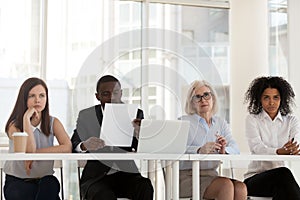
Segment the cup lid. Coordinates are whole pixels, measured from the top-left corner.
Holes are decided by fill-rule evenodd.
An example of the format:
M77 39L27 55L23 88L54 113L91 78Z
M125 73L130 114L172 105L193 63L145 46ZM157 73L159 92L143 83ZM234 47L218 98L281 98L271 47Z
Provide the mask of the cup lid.
M11 135L14 136L27 136L29 135L25 132L15 132Z

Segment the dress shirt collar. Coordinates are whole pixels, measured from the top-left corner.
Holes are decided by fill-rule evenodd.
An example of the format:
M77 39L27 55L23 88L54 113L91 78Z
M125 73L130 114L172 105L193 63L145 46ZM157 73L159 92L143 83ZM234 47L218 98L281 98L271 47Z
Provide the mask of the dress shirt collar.
M207 124L205 119L196 113L195 112L194 117L198 119L196 120L200 122L203 124L203 123ZM211 121L211 125L214 125L216 121L215 117L213 116L212 115Z
M263 119L267 119L273 121L276 121L277 119L281 121L282 122L283 122L283 118L280 112L278 112L278 113L274 119L275 120L272 120L268 114L265 110L262 110L261 114L260 112L260 118Z
M40 123L35 127L36 126L32 126L32 130L33 132L37 129L40 133L41 131L41 127L40 129L41 123Z

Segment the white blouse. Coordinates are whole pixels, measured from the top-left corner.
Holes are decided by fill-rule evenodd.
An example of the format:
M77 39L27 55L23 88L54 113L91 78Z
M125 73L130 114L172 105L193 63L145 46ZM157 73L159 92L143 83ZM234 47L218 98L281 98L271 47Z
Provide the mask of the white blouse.
M273 121L268 114L264 110L257 115L251 114L246 117L246 136L250 150L251 154L272 155L276 155L276 149L283 147L283 145L293 138L299 143L300 139L300 124L298 120L295 116L291 115L282 116L280 112L276 116ZM285 163L282 161L251 161L248 167L248 172L244 175L246 179L258 173L275 168L285 166Z

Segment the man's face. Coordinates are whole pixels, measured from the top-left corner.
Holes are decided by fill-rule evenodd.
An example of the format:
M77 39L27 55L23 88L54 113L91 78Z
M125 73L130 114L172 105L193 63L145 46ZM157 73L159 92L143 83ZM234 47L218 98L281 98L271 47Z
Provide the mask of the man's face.
M97 99L100 101L102 106L104 107L105 103L121 103L122 91L119 83L117 82L104 82L106 83L101 83L96 94L95 94Z

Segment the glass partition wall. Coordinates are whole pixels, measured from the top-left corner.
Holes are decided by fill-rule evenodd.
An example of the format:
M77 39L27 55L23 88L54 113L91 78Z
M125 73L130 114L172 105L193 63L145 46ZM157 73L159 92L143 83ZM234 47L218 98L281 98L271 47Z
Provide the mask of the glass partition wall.
M170 119L178 117L183 114L184 89L192 80L204 78L220 86L228 85L229 81L228 46L228 9L222 8L214 8L185 5L173 5L164 3L148 3L128 1L97 0L79 1L61 1L57 0L47 1L29 1L22 1L22 6L14 7L14 1L1 1L0 32L1 37L0 74L1 86L9 96L2 104L6 115L1 117L1 124L7 119L19 86L23 80L31 76L41 77L47 80L50 88L50 100L52 114L62 118L69 131L73 129L77 114L80 109L94 104L95 83L100 76L107 73L116 75L124 85L124 98L126 102L137 103L146 108L149 117ZM101 55L96 55L96 63L90 64L87 60L92 59L94 51L102 51ZM219 72L215 77L214 72ZM167 88L165 83L170 83Z
M269 3L269 28L270 32L269 37L269 55L270 71L271 75L280 75L284 77L288 78L288 23L287 4L287 0L271 0Z

